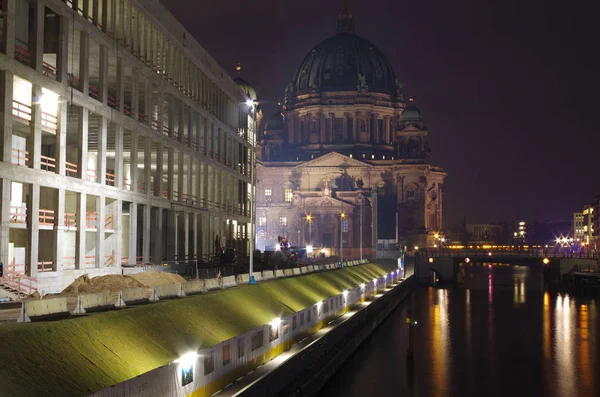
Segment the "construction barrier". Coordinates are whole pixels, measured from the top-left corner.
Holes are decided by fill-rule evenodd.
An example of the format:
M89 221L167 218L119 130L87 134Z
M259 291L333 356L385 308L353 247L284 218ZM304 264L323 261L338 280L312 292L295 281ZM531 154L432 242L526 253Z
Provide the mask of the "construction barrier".
M266 270L262 272L262 279L265 280L269 280L274 278L274 274L272 270Z
M117 304L118 307L127 305L132 304L147 302L148 298L146 295L146 289L142 287L143 288L130 288L121 290L120 293L119 300Z
M313 265L309 265L308 267L307 265L307 270L310 274L310 272L314 272L315 270Z
M262 280L262 273L260 272L253 272L253 275L256 282L258 282Z
M284 277L289 277L294 276L294 274L293 269L285 269L283 271L284 273Z
M166 299L173 298L181 296L182 290L181 284L164 284L160 285L154 285L152 296L150 298L151 301L161 300Z
M236 282L238 285L247 284L249 283L249 274L245 273L246 274L240 274L236 276Z
M300 275L301 273L301 272L300 268L293 268L292 271L293 271L293 275Z
M53 299L31 300L22 303L21 313L17 321L18 322L30 322L38 319L42 319L54 317L68 317L70 314L67 308L67 298L55 298Z
M112 309L115 307L115 303L112 302L111 293L107 291L103 292L79 295L76 307L74 311L75 314L83 314L89 311Z
M209 291L220 289L220 280L216 278L212 278L210 279L206 279L205 282L205 288L208 292Z
M285 277L284 271L282 269L279 269L275 270L275 277L277 278L281 278Z
M204 280L199 280L201 281L193 281L185 283L182 284L182 288L183 294L187 295L191 295L198 294L202 292L204 287Z
M304 266L305 267L300 267L300 269L299 269L301 274L307 274L308 272L308 267Z
M236 278L237 277L233 276L222 277L222 288L228 288L237 286L236 279Z

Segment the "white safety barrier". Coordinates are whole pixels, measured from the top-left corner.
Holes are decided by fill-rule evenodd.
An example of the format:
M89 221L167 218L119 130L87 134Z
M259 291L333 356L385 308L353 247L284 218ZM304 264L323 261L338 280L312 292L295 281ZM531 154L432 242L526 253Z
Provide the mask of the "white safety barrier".
M31 300L22 303L21 313L17 321L18 322L30 322L37 317L62 316L62 315L67 316L70 314L67 308L67 302L66 298L55 298L53 299Z
M304 266L305 267L300 267L300 269L299 269L301 274L307 274L308 272L308 267Z
M115 307L115 304L112 302L111 293L107 291L103 292L79 295L76 307L74 311L75 314L85 314L86 311L95 310L110 309Z
M265 280L270 280L274 278L274 274L272 270L264 270L262 273L262 279Z
M219 279L215 278L210 278L212 279L206 279L205 282L205 288L208 292L209 291L220 289L220 283Z
M281 278L285 277L284 271L282 269L279 269L275 270L275 277L277 278Z
M245 274L240 274L236 276L236 282L238 285L247 284L249 283L249 274L247 273L243 273Z
M260 272L253 272L254 279L257 283L258 282L262 280L262 273Z
M204 287L204 280L200 280L198 281L193 281L185 283L182 284L182 290L185 295L191 295L198 294L202 292Z
M222 288L228 288L237 286L236 279L236 277L234 276L227 276L222 278Z
M292 269L293 275L300 275L301 273L301 272L300 268L294 268Z
M127 288L129 289L124 289L119 292L119 298L116 306L119 307L125 306L129 304L132 304L144 302L148 300L148 298L146 295L146 288Z
M313 265L311 265L307 266L308 273L309 272L314 272L315 270Z
M284 273L284 277L289 277L294 276L294 274L293 269L285 269L283 271Z
M152 301L167 299L182 296L182 289L181 284L164 284L160 285L155 285L150 299Z

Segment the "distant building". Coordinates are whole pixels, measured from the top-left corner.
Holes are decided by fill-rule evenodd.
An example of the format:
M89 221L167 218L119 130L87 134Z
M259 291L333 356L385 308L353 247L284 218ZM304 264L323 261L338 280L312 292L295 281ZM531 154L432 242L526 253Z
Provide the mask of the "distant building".
M584 217L584 216L583 212L576 212L573 216L573 238L577 241L584 241L584 237L585 235L583 227Z
M499 240L502 232L502 226L493 224L467 224L466 228L468 239L469 244L477 244L494 245L499 244Z
M583 215L583 223L582 221L583 233L581 243L587 246L595 244L594 235L594 220L596 213L593 206L589 205L586 205L582 213Z

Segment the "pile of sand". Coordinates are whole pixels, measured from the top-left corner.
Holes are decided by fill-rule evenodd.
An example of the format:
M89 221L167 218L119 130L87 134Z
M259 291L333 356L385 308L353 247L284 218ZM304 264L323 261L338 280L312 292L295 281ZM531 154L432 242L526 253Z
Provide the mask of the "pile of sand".
M131 275L132 279L133 278L145 286L152 287L150 286L169 284L179 284L187 282L183 277L177 274L168 273L164 272L157 272L151 271Z
M85 293L93 293L105 291L117 292L123 289L145 287L145 285L130 276L118 275L97 276L90 279L88 275L85 274L75 279L67 288L62 291L60 295L65 296L76 296Z

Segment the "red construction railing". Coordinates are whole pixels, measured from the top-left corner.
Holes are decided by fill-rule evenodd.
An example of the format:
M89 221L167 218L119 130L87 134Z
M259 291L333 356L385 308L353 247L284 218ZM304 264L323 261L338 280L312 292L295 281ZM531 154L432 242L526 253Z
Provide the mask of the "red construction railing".
M77 224L76 221L77 218L75 213L65 213L64 224L65 222L65 226L69 231L71 228L75 228Z
M56 160L57 159L46 156L40 155L41 165L41 169L43 169L47 171L54 171L56 167Z
M106 172L105 183L110 186L115 186L115 180L116 182L115 175L116 174Z
M50 130L55 131L57 130L57 117L48 113L44 112L41 112L41 123L42 127L44 127Z
M123 113L131 118L132 114L131 106L124 104L124 106Z
M93 256L85 256L85 265L95 265L95 255L91 255Z
M90 84L89 85L89 96L97 100L101 99L100 98L100 93L98 88Z
M86 228L96 228L97 226L97 213L95 212L86 212Z
M51 261L41 261L39 262L38 263L38 272L46 272L53 271L53 262Z
M29 160L28 156L29 154L27 151L15 148L12 148L12 163L17 165L26 166L28 165L28 160Z
M14 223L26 224L27 208L23 206L11 206L10 209L10 223Z
M40 225L53 226L54 224L54 211L52 210L40 209L39 212L39 223Z
M136 264L142 264L144 263L143 256L136 256Z
M131 190L131 180L126 178L123 178L123 188L126 190Z
M70 73L67 75L68 85L72 87L79 88L80 86L80 81L77 77Z
M23 64L30 66L32 65L32 58L33 58L31 53L23 48L17 45L15 45L15 53L14 55L16 60Z
M0 284L6 285L12 289L23 293L27 295L33 294L37 289L37 279L28 276L22 273L10 269L5 271L3 277L0 277Z
M140 192L144 193L145 191L145 182L143 181L138 181L137 184L137 191Z
M13 116L15 116L19 118L27 121L31 121L32 115L31 106L21 102L14 100L13 101L13 107L12 112Z
M42 67L42 71L44 75L52 78L56 78L57 72L57 68L54 66L46 62L43 62Z
M97 174L96 170L90 169L88 169L88 180L91 182L96 182L97 180Z
M112 230L114 227L114 215L112 214L106 214L105 217L105 229L110 230Z
M104 264L106 266L114 266L115 264L115 259L113 255L105 255L104 258L105 259Z
M159 129L159 122L156 120L152 120L151 125L152 129L156 131L160 130ZM166 136L169 136L169 127L163 123L162 128L162 134Z
M78 172L78 168L77 164L72 163L68 162L65 162L66 166L66 175L68 176L77 177Z
M147 115L141 112L140 112L138 116L139 121L144 123L148 121L148 119Z
M63 265L71 266L75 266L76 260L77 259L73 256L64 256L63 259Z
M109 94L107 101L108 106L114 109L116 108L118 103L117 99L113 96L110 96Z

